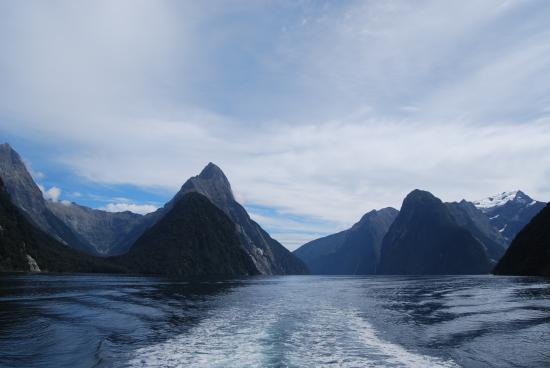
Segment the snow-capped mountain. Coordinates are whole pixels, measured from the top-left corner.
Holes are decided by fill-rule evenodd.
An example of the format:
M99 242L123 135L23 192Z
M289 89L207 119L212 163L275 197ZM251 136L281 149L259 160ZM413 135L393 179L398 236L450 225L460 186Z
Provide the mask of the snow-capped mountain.
M538 201L532 199L520 190L516 190L518 191L504 192L479 200L473 202L476 207L482 210L489 209L495 207L502 206L511 201L515 201L516 203L527 204L534 204Z
M531 220L538 213L544 208L545 203L534 200L522 191L518 191L504 192L479 200L473 202L475 206L488 216L491 223L503 236L509 244L515 237Z

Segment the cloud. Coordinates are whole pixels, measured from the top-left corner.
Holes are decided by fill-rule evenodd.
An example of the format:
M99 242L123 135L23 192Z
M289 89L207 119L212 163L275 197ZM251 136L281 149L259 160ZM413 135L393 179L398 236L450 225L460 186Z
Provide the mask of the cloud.
M317 235L347 228L370 209L391 206L398 208L403 197L414 188L428 189L445 200L474 199L496 192L520 188L539 200L550 200L550 153L547 148L550 141L550 41L550 3L543 1L524 2L499 0L448 2L434 1L334 2L256 2L242 1L213 5L164 1L30 2L5 2L0 5L0 130L32 142L44 161L70 169L75 175L97 184L127 184L174 193L189 176L196 175L209 160L219 164L228 176L240 200L248 206L261 205L277 211L257 214L256 219L286 244L295 244ZM126 210L134 201L111 202L112 210Z
M54 202L58 202L61 195L61 189L55 186L54 186L47 190L46 191L44 187L39 186L43 193L43 195L45 199L50 200Z
M154 212L158 207L148 204L141 204L129 203L123 202L125 203L110 203L100 209L110 212L122 212L129 211L138 214L144 215L151 212Z

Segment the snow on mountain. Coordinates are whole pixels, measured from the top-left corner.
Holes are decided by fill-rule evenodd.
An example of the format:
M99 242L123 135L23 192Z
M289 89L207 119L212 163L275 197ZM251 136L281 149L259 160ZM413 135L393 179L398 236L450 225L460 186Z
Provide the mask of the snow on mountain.
M490 221L494 228L498 230L506 240L510 243L523 228L527 224L528 224L535 215L545 207L545 203L537 201L533 199L523 192L519 191L504 192L473 202L476 207L488 216Z
M515 201L519 203L526 203L533 202L533 200L529 198L521 191L517 190L517 191L504 192L479 200L473 202L476 207L482 210L491 208L496 207L502 206L511 201Z

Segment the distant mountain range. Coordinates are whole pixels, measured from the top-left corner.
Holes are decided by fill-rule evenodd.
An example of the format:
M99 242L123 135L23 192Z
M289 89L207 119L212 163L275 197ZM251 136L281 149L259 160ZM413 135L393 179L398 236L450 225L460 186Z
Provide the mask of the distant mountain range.
M239 246L253 265L252 269L239 260L242 267L234 267L224 264L217 264L218 274L227 269L231 275L240 274L304 274L309 272L305 264L265 232L258 224L251 220L245 209L235 201L229 182L221 170L210 162L200 174L188 180L177 194L165 206L154 212L144 216L128 212L113 213L89 208L72 203L70 204L45 200L38 186L32 178L18 153L7 144L1 144L0 149L0 178L4 180L6 191L13 203L32 226L47 234L66 247L94 256L111 257L108 261L118 262L124 258L124 267L128 267L127 258L117 257L126 254L136 254L138 248L142 255L154 248L172 254L173 249L159 244L171 236L176 238L184 235L174 222L172 218L179 218L173 211L182 211L178 203L190 193L200 193L206 200L183 201L194 208L197 213L210 213L211 216L203 216L204 224L197 224L204 238L194 233L187 234L185 241L171 243L171 247L179 247L182 252L187 252L186 259L201 258L201 251L196 245L209 246L205 241L221 231L211 219L213 211L205 208L200 212L197 207L215 207L228 218L233 227L231 234L219 234L217 245L231 247L231 242L223 243L221 239L232 239L237 233ZM195 271L202 275L204 269L199 266L188 270L169 268L158 269L159 272L180 275L190 275ZM166 227L164 219L167 215L167 221L171 220L172 226ZM163 235L158 232L158 227L164 229ZM225 259L220 256L216 258L221 262ZM133 250L134 243L140 246ZM239 254L228 252L235 255L239 259ZM193 248L197 253L189 252ZM224 249L219 249L222 255Z
M215 275L232 276L262 274L331 274L354 275L387 274L474 274L489 273L496 265L495 272L501 274L548 274L549 230L548 208L520 191L502 193L479 201L445 203L427 191L413 190L404 200L400 211L390 208L370 211L349 229L307 243L292 253L275 240L255 222L235 199L229 181L220 168L210 162L199 174L187 180L173 198L156 211L143 216L129 212L114 213L93 209L73 203L47 201L26 168L20 156L6 143L0 147L0 271L107 272L128 272L169 275L178 277Z
M366 219L371 215L389 210L371 211L350 229L308 242L293 253L303 260L314 274L400 274L489 273L504 254L511 241L522 228L544 207L544 203L536 201L520 191L504 193L474 202L463 200L459 202L444 203L429 193L417 190L410 193L406 198L399 214L396 210L383 222L374 223ZM354 229L364 229L364 231L351 231ZM369 264L369 267L358 266Z

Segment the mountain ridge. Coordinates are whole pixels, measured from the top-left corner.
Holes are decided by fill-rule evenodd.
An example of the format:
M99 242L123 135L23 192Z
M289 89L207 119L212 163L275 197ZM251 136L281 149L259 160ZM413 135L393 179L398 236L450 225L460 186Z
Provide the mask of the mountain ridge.
M379 259L381 242L386 232L398 213L395 209L389 207L378 210L372 210L362 216L360 220L348 229L307 243L296 250L293 253L303 260L313 274L350 274L357 275L374 274Z
M5 187L2 179L0 177L0 272L104 272L115 273L124 272L123 268L108 261L79 252L63 244L39 228L27 219L19 208L13 204L10 195Z

